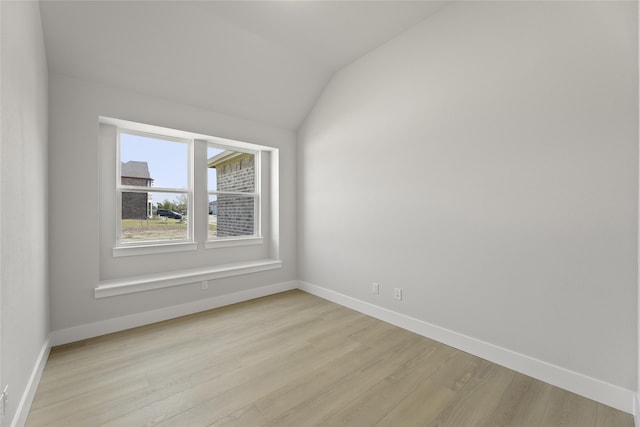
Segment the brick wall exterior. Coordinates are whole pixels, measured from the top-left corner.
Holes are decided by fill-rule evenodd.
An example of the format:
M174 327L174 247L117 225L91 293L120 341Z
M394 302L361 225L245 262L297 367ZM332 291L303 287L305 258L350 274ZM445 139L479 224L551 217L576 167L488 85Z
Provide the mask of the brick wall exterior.
M218 195L217 208L217 237L246 236L254 234L254 198L247 196ZM255 170L253 155L247 154L216 165L217 175L217 191L248 192L254 192Z
M148 194L145 193L122 192L122 219L143 219L147 218L148 211L147 213ZM142 186L146 187L149 186L150 180L145 178L122 177L121 179L122 185Z

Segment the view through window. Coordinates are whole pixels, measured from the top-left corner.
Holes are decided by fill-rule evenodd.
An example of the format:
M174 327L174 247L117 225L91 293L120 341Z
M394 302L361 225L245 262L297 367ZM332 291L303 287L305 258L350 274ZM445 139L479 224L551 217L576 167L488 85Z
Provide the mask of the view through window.
M257 180L259 166L257 152L195 140L187 140L120 129L118 133L118 181L117 185L118 209L117 246L146 245L201 241L210 242L259 236L258 217L259 196ZM206 165L206 182L201 183L202 190L194 191L193 165ZM205 221L205 217L207 222L207 235L194 236L194 221ZM194 157L197 152L203 153L205 148L194 150L195 144L206 144L206 159ZM194 206L206 206L206 212L195 212ZM205 185L207 200L197 201L200 194L205 195Z
M255 213L257 204L256 183L256 171L255 154L223 149L209 144L207 150L208 181L209 239L252 236L256 235Z
M119 132L120 172L120 243L125 244L148 242L186 241L191 240L189 218L191 193L189 171L189 142L162 138L127 132Z

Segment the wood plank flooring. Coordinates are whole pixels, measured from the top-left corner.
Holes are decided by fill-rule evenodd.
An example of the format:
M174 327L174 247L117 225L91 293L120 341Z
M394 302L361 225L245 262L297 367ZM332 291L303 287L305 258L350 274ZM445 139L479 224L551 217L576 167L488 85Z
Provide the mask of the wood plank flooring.
M176 319L53 348L27 420L27 426L182 426L249 427L356 426L633 426L632 416L361 314L299 291L292 291Z

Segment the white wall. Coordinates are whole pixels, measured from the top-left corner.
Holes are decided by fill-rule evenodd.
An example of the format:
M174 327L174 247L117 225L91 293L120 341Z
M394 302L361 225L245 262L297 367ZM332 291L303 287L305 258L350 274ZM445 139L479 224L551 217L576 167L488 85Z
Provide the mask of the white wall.
M50 183L51 199L49 208L50 232L52 330L56 331L119 317L202 300L296 279L295 216L295 136L292 132L160 99L153 98L52 73L50 77ZM94 289L101 280L125 277L134 274L159 273L178 269L207 267L238 260L245 254L250 259L264 256L262 248L230 248L193 252L126 257L112 260L109 247L100 248L100 221L101 211L100 202L100 170L98 124L98 116L104 116L275 147L280 149L280 258L285 262L282 269L210 281L209 290L201 291L199 283L99 299L94 299Z
M299 133L299 279L629 390L636 390L637 306L638 128L637 12L635 2L465 2L449 4L432 17L337 73ZM404 288L403 302L392 299L392 287ZM379 280L381 295L371 295L370 282Z
M48 232L47 223L47 69L38 2L14 2L2 1L1 26L1 106L0 233L0 289L2 296L0 309L1 339L1 384L9 384L8 412L4 418L5 422L13 420L39 355L45 344L49 330L49 307L47 275L48 266L47 249Z

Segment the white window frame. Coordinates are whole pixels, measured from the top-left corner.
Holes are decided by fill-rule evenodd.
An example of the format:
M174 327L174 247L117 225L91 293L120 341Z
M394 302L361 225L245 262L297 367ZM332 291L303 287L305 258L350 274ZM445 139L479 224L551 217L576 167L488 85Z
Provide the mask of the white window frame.
M173 137L156 133L144 132L118 127L116 137L116 207L116 225L115 230L116 232L115 249L123 248L144 247L167 247L174 246L176 250L183 250L188 249L191 245L184 246L186 244L194 244L194 226L193 215L194 209L193 160L194 144L193 140ZM187 189L155 187L147 187L124 185L121 182L121 135L124 134L134 135L154 139L185 144L187 147ZM122 215L122 195L124 192L147 193L172 193L185 194L187 197L188 215L187 220L187 238L177 240L129 242L122 242L122 231L121 227Z
M207 227L207 237L205 247L210 248L241 245L248 244L259 244L263 243L261 226L261 171L261 152L258 150L252 150L224 144L210 140L209 139L206 143L207 153L209 147L242 153L252 154L254 165L254 192L233 192L212 190L208 188L208 178L206 183L207 195L206 199L208 207L209 195L227 195L250 196L254 198L254 214L253 235L247 236L235 236L210 238Z
M280 216L280 149L277 145L264 145L165 127L109 117L99 116L100 168L100 262L106 269L94 290L96 299L177 286L186 286L201 282L283 268L283 262L280 258L281 247ZM115 247L116 235L116 192L119 174L118 132L119 127L128 131L193 141L192 167L191 174L193 181L192 216L194 242ZM208 230L207 145L208 141L219 147L229 147L236 151L245 150L258 154L253 158L260 162L256 174L259 205L256 215L259 237L208 241ZM185 270L176 266L181 264L171 263L172 267L161 268L158 257L173 253L176 259L189 260L193 257L197 261ZM247 257L241 259L242 249L227 249L227 246L256 245L252 248L247 248ZM130 272L124 276L111 277L109 272L121 267ZM140 268L130 262L135 260L118 260L119 257L140 256ZM153 264L159 267L150 269Z
M236 246L259 245L266 244L263 236L262 197L261 166L263 150L272 154L272 165L277 165L277 149L224 138L210 136L116 119L100 117L101 124L114 126L115 130L114 152L115 163L112 169L115 179L115 184L112 188L114 198L112 207L115 212L114 219L112 257L117 257L166 253L186 251L206 250ZM210 146L238 152L246 152L254 155L255 182L254 193L238 193L244 195L254 196L254 236L235 236L209 239L208 226L208 211L202 208L208 208L207 148ZM188 144L188 162L189 186L188 190L175 188L128 186L121 183L120 135L123 133ZM184 240L150 241L142 242L121 242L122 192L137 192L182 193L187 194L188 202L188 238ZM277 244L270 241L270 252L278 256ZM269 225L277 233L278 228L271 219ZM269 179L277 182L272 172ZM269 192L273 195L278 195L277 187L275 192ZM277 234L271 237L277 239Z

